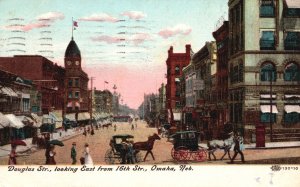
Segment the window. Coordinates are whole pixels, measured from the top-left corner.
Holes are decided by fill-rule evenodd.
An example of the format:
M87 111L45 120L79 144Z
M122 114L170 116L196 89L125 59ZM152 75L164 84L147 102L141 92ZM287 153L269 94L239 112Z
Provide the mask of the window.
M274 31L262 31L260 41L260 50L275 50L275 38Z
M300 17L300 8L286 8L285 11L285 16L288 17Z
M270 122L270 116L272 118L272 122L276 122L276 115L274 112L271 116L270 113L261 113L260 119L261 117L261 122L266 122L264 123Z
M79 93L81 92L77 91L75 93L75 98L79 98Z
M287 113L285 111L284 116L284 122L287 123L295 123L300 122L300 117L299 113L295 112Z
M274 17L275 15L275 10L274 1L272 0L261 0L260 9L260 17Z
M68 81L68 86L71 87L73 86L73 81L74 80L70 79Z
M297 65L294 63L290 63L286 66L284 74L284 80L287 81L300 81L300 71L298 65Z
M75 80L75 86L78 87L79 87L79 79L77 77Z
M287 32L286 35L286 37L284 41L284 46L285 50L300 50L300 32Z
M72 91L69 91L68 94L68 98L72 98Z
M273 80L271 81L276 81L276 77L277 75L276 70L273 64L269 63L266 63L262 65L261 70L260 77L262 82L263 81L268 81Z
M177 66L175 68L175 74L179 75L180 73L180 68L181 67Z

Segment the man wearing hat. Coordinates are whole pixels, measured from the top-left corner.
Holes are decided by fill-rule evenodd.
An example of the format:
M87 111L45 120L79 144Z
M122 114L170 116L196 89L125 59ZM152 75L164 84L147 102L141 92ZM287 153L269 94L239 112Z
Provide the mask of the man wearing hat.
M76 142L73 142L72 145L71 152L72 164L75 165L77 161L76 158L77 153L76 150Z

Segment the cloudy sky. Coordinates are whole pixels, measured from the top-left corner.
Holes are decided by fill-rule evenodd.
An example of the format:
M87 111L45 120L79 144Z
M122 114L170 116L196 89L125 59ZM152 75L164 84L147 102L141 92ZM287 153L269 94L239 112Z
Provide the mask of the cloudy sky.
M74 39L81 51L83 70L87 72L90 76L95 77L94 84L97 89L105 88L111 90L115 83L124 103L133 108L137 108L142 102L144 93L156 93L161 83L165 82L167 52L170 46L174 46L174 52L185 52L185 44L191 44L195 53L204 45L205 41L213 40L212 34L223 18L227 19L227 0L221 0L62 0L0 0L0 56L9 56L21 53L31 55L37 54L45 56L63 67L64 52L72 36L72 18L78 23L78 27L73 31ZM104 85L104 80L110 83Z

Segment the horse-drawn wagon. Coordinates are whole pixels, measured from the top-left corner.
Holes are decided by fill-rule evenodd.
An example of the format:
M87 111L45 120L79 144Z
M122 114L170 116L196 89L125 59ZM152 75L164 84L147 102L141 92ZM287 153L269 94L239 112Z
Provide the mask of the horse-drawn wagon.
M193 160L201 162L201 161L205 161L207 157L207 150L204 148L198 145L199 135L199 133L195 131L179 131L169 137L173 139L173 147L171 151L171 154L172 158L178 161L185 161L190 160L191 157Z
M114 135L110 141L109 146L110 144L110 148L106 151L105 156L105 162L108 164L124 163L124 160L126 163L128 158L129 160L129 157L133 157L134 158L134 162L140 162L141 160L141 153L134 150L133 147L132 143L133 143L134 136L127 134L121 134L117 135Z

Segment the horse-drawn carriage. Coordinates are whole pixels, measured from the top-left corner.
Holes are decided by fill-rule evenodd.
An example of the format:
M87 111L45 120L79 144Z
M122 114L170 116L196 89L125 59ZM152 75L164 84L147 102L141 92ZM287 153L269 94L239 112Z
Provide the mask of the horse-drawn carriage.
M189 158L191 158L196 161L205 161L207 157L207 150L204 148L198 145L199 135L199 133L195 131L179 131L169 137L173 139L173 145L174 145L171 151L171 154L172 158L178 161L186 161L191 159Z
M132 146L134 145L129 145L129 143L132 143L134 138L134 136L127 134L122 134L118 135L114 135L110 141L110 149L107 150L105 154L105 162L108 164L122 163L122 156L128 157L128 154L132 153L134 158L135 162L140 162L142 158L141 159L141 154L140 152L136 152Z

